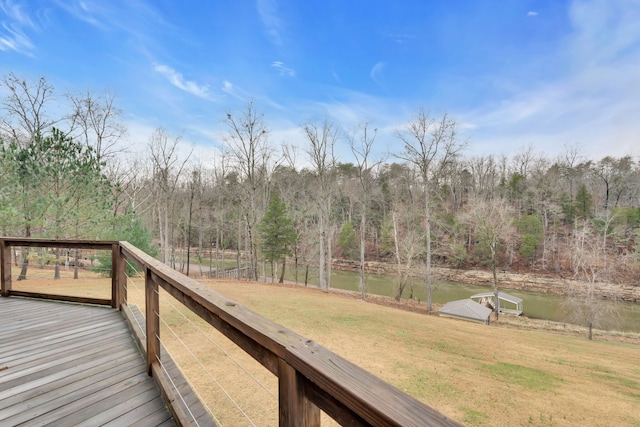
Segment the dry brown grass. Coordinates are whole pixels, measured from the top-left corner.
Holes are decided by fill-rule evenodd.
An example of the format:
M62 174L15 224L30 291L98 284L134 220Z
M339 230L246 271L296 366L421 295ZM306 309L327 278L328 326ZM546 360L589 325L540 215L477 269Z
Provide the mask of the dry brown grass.
M396 309L347 298L339 294L325 294L314 289L296 288L241 282L209 282L211 287L268 318L320 343L458 421L471 425L640 425L640 358L638 345L617 342L589 341L583 337L531 330L487 326Z
M516 327L492 327L451 319L441 318L365 302L338 294L320 292L314 289L231 281L202 281L217 291L270 319L316 341L458 421L470 425L553 425L557 426L594 425L640 425L640 348L638 344L597 340L589 341L584 337L531 329L525 324ZM221 389L225 389L257 425L277 425L277 379L214 330L187 312L188 321L171 307L171 299L162 295L163 340L223 425L250 425ZM129 284L129 300L140 304L139 280ZM49 286L48 291L59 285L47 285L31 279L33 287ZM197 355L205 369L190 356L191 352ZM183 348L178 341L189 343L189 351Z
M15 279L19 276L20 271L17 267L12 268L12 289L22 291L39 292L52 294L67 295L107 299L111 298L111 279L107 277L95 274L84 270L80 270L79 275L79 279L73 280L73 268L66 270L61 266L60 273L61 279L53 280L55 270L53 266L46 266L43 268L30 266L27 273L27 279L19 281Z

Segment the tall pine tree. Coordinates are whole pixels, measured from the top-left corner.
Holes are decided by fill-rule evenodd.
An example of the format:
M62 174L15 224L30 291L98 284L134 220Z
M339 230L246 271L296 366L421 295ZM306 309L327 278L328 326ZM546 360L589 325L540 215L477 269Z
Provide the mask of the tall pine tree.
M259 229L261 237L261 250L263 255L271 264L272 275L275 275L274 264L280 260L282 263L282 269L279 281L281 284L284 279L285 264L286 256L291 254L291 248L297 238L292 222L287 213L285 204L275 192L271 198L266 212L261 222Z

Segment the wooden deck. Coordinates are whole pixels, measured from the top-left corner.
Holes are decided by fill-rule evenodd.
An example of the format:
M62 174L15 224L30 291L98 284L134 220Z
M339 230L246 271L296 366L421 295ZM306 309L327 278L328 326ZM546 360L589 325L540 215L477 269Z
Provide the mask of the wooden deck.
M152 378L147 375L145 363L120 312L109 308L54 302L0 297L0 425L107 425L176 426Z
M177 272L127 242L80 240L59 240L0 237L0 400L0 425L174 425L154 385L159 385L175 419L182 425L214 426L215 420L165 353L160 338L160 307L158 295L161 288L232 341L278 378L279 425L285 427L320 426L322 410L340 424L352 426L460 426L456 422L324 347L253 312L196 281ZM12 247L72 248L112 250L111 298L102 300L12 290L11 270ZM127 305L126 262L133 262L145 271L145 325L140 320L142 313L136 307ZM16 296L109 305L122 311L96 307L18 299ZM144 368L140 362L140 355L132 341L130 331L136 336L145 355ZM151 383L145 373L147 369L153 373L155 382ZM125 317L131 325L130 330L123 324Z

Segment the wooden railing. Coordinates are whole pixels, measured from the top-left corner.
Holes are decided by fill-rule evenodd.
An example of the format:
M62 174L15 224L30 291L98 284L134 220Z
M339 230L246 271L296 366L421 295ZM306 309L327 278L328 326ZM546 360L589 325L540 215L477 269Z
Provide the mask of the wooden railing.
M426 405L320 345L262 317L194 280L187 277L156 260L127 242L73 241L34 239L0 238L1 296L16 295L90 303L107 304L126 312L126 289L125 260L135 263L144 271L146 306L146 356L148 372L156 379L168 402L176 401L166 374L159 366L160 341L158 288L163 289L227 337L279 378L279 426L319 426L321 409L343 426L418 426L433 425L452 426L458 424ZM103 300L15 291L11 289L11 254L9 249L13 246L101 249L112 251L112 295L110 300ZM179 409L171 408L179 422L188 418Z

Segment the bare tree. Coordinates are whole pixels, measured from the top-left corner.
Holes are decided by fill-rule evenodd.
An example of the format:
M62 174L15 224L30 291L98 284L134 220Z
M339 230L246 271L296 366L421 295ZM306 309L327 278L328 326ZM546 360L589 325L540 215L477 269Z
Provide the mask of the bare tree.
M125 126L119 119L122 111L115 106L115 96L106 89L104 94L96 96L90 92L82 95L69 94L68 98L72 105L73 110L70 116L71 128L71 133L75 134L77 129L76 139L80 139L84 144L93 148L99 161L100 160L112 157L120 150L116 144L125 136L127 131Z
M607 254L604 241L594 235L591 228L586 221L582 221L581 226L576 228L574 235L572 251L572 261L574 268L574 278L579 279L568 286L567 293L569 297L565 302L564 307L567 312L567 317L572 321L588 327L588 338L592 340L594 327L602 327L615 322L618 314L615 305L610 301L605 301L598 283L606 280L616 268L615 263L606 263Z
M228 112L226 122L228 129L224 139L237 166L247 198L243 200L249 204L245 209L245 219L248 236L248 247L250 263L250 277L254 280L258 280L257 233L257 228L259 220L259 202L260 191L266 179L267 167L272 151L268 144L268 135L269 131L264 121L263 115L258 113L253 102L249 102L245 108L237 117Z
M186 271L186 275L189 276L191 260L192 226L192 223L194 211L194 202L195 204L196 215L198 215L200 210L200 206L202 202L203 184L203 168L201 164L195 164L189 172L189 179L186 185L189 200L188 207L188 219L186 235L187 250ZM199 245L199 249L201 249L201 245ZM201 270L201 265L199 261L200 268Z
M371 153L377 133L377 127L370 131L368 122L360 123L358 136L354 135L351 139L351 149L356 161L357 170L361 193L360 195L361 207L360 244L360 279L359 286L362 298L366 298L365 265L366 228L367 226L366 214L372 193L373 185L373 171L383 160L372 161L371 157Z
M400 301L406 287L412 280L412 270L414 261L421 251L420 244L424 237L419 233L415 232L415 226L419 216L414 206L407 204L396 204L391 214L392 224L393 248L397 267L398 285L395 297L396 301ZM409 299L413 299L413 285L411 282Z
M153 207L153 193L150 189L148 178L153 175L149 170L149 166L143 158L128 157L117 162L109 162L105 167L105 173L110 180L115 184L114 205L114 216L129 211L133 212L144 217Z
M318 287L325 291L329 291L330 283L331 258L330 241L330 216L332 197L332 174L335 166L334 147L338 137L336 128L325 119L321 124L312 122L304 126L303 129L309 142L309 146L305 150L316 178L318 195L317 201L318 207L319 245L319 278Z
M513 223L515 212L514 208L503 198L497 197L493 199L477 198L470 203L471 207L470 217L469 219L474 229L474 235L476 240L487 249L489 250L494 289L494 308L497 319L499 316L499 297L497 275L496 271L498 262L498 249L501 243L510 245L515 235L515 230Z
M8 94L2 101L2 108L6 114L0 122L0 131L22 147L30 145L38 134L42 134L59 121L48 116L47 108L53 100L53 89L43 76L35 82L31 82L17 76L12 72L3 77L1 84L6 87Z
M163 128L158 128L152 135L149 144L149 153L151 162L153 166L154 198L154 203L164 263L169 264L173 248L172 227L172 217L175 192L182 172L191 156L191 152L184 154L179 151L180 136L170 136Z
M405 127L397 130L396 134L403 144L405 150L398 157L414 165L418 170L422 181L424 201L424 217L426 240L426 270L427 310L432 311L432 301L431 292L432 288L431 253L431 194L433 190L432 185L441 169L447 165L466 145L458 139L457 123L446 114L439 119L433 118L420 107L415 118L410 121Z
M295 146L283 145L282 149L284 164L277 167L272 176L274 190L278 191L290 209L290 213L296 233L298 237L293 245L294 281L299 284L299 267L302 262L305 266L305 286L308 282L309 261L313 258L312 253L317 242L315 234L310 231L312 220L317 204L312 191L315 185L315 181L308 170L296 170L298 152Z

